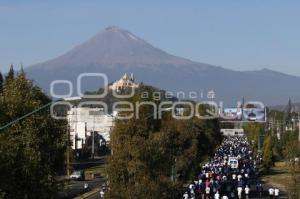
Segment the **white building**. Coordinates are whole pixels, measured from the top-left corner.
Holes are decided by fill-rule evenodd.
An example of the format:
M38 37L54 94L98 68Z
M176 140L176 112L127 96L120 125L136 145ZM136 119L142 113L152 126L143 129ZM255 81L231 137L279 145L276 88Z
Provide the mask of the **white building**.
M74 149L81 149L86 140L87 136L90 136L93 131L98 133L104 138L106 142L110 142L110 134L114 125L114 115L105 114L102 108L74 107L68 113L68 120L70 127L71 141L73 142L72 147Z
M220 129L221 133L225 136L243 136L244 134L244 129L221 129L221 131Z
M137 83L135 83L134 76L132 73L130 77L129 77L126 72L121 78L110 85L109 84L109 89L112 90L118 91L128 88L138 88L139 86L139 84Z

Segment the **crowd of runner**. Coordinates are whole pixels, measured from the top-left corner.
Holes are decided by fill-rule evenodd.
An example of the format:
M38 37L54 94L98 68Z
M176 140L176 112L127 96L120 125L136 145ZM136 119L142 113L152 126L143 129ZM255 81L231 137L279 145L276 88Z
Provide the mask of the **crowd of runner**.
M224 138L223 142L208 163L203 166L198 176L198 179L190 184L183 196L183 199L234 199L249 198L250 194L255 191L258 195L262 196L263 188L261 184L257 181L258 177L258 163L262 160L259 156L253 153L250 149L248 141L245 136L231 136ZM279 191L277 188L275 196L275 189L273 189L273 197L278 196Z

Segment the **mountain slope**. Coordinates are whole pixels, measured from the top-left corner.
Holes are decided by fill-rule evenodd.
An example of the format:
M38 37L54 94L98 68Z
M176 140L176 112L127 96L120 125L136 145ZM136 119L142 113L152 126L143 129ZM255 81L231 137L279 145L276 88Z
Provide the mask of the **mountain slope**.
M198 99L202 99L202 92L205 96L207 91L214 90L218 101L223 101L228 104L233 105L244 96L248 100L259 100L269 104L276 104L285 103L290 96L294 101L300 100L300 94L297 87L300 83L300 78L265 69L258 71L250 71L244 72L234 71L207 64L195 62L187 59L171 55L164 51L154 47L145 41L125 30L112 26L80 45L74 48L60 57L26 68L26 73L48 92L50 88L50 83L54 80L69 80L76 85L76 79L80 73L86 73L97 72L107 74L109 82L116 80L125 72L134 73L138 80L174 92L181 91L185 92L187 99L190 92L194 92L192 96L196 93ZM96 90L103 85L98 81L91 80L85 81L84 90ZM61 93L66 89L62 87L58 89ZM72 95L78 95L74 91ZM75 85L73 90L76 91Z
M177 57L169 54L159 49L152 46L145 41L139 38L131 33L127 31L114 26L106 28L106 30L98 34L89 40L71 50L65 54L57 58L41 64L42 66L45 65L53 64L52 68L53 67L58 67L62 65L71 65L74 67L82 66L83 64L87 65L105 65L109 66L113 64L126 64L130 63L146 65L151 65L172 64L179 65L192 64L193 62L189 60Z

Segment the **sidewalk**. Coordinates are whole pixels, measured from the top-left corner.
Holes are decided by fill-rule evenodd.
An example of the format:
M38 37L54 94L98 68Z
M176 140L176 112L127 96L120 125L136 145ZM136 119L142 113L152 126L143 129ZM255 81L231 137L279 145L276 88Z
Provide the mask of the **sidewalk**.
M100 188L96 188L88 192L83 194L80 196L75 197L74 199L85 199L90 197L100 192Z

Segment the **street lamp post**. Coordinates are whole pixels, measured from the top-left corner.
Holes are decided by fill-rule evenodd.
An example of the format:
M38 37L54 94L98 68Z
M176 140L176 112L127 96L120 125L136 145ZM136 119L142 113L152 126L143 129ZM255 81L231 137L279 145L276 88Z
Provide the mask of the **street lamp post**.
M66 167L67 175L69 178L70 174L70 141L71 143L70 138L70 129L71 131L70 124L70 119L68 119L69 121L68 120L67 131L67 144L66 159Z

